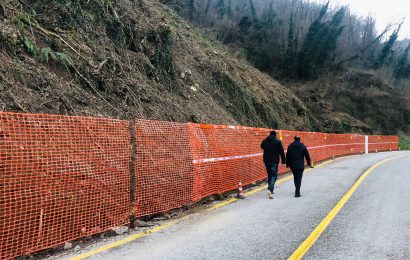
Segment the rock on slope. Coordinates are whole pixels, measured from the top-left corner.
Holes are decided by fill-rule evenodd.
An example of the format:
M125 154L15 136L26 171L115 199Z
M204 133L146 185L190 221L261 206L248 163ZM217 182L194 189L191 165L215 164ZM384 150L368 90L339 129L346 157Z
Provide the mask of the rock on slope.
M144 118L185 122L189 121L220 124L238 124L265 127L317 130L318 124L309 111L293 92L252 67L242 59L236 57L221 45L211 41L193 29L169 9L155 0L91 0L87 1L67 0L63 1L49 0L7 0L1 4L0 21L0 102L2 111L21 111L33 113L49 113L73 115L88 115L118 118L127 118L133 115Z

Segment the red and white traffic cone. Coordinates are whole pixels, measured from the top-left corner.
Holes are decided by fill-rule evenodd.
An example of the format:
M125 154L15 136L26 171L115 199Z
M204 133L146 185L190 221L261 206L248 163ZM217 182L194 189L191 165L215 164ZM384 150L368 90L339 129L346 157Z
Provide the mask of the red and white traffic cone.
M245 197L242 186L242 184L243 183L239 182L238 189L238 193L237 198L242 199L246 198Z

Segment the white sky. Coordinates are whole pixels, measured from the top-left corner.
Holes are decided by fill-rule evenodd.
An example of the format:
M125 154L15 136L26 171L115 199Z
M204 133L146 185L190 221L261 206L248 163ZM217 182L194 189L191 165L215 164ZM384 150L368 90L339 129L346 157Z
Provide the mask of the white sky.
M382 31L389 22L399 22L404 17L405 19L399 34L400 39L406 38L410 39L410 0L344 0L330 0L331 5L346 5L350 6L351 11L361 16L366 16L370 13L376 20L378 32ZM322 0L312 0L314 1L323 3L328 1Z

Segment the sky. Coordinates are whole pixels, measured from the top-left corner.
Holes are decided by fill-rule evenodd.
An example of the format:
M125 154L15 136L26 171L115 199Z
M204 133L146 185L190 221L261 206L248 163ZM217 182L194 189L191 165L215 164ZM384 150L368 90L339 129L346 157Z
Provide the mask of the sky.
M383 30L389 22L399 22L404 17L405 19L399 34L399 39L410 38L410 0L343 0L330 0L331 6L340 5L348 5L353 13L355 13L361 16L366 16L370 13L376 20L378 32L384 31ZM313 0L321 3L328 1L320 0Z

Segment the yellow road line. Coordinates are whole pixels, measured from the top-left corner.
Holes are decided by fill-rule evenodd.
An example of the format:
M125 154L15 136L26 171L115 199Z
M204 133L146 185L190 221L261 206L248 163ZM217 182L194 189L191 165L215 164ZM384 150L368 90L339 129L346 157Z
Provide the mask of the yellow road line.
M83 254L76 256L69 260L82 260L105 251L118 247L127 243L146 236L153 233L160 231L166 228L174 225L178 222L189 217L189 215L178 220L172 221L161 225L141 233L136 234L115 242L101 247ZM221 207L232 203L238 200L237 198L233 198L226 201L220 203L208 209L208 211L211 211ZM244 194L248 196L254 194L263 190L267 188L265 184L264 186L251 191ZM288 176L277 181L277 185L293 178L293 176ZM318 168L333 161L331 160L323 163L315 167ZM311 169L307 170L308 171Z
M232 203L238 200L237 198L232 198L228 200L223 202L219 203L212 207L207 209L209 211L211 211L221 207Z
M133 235L126 238L113 243L96 249L80 255L71 258L71 260L82 260L97 254L120 246L124 244L132 241L146 236L152 233L154 233L162 230L175 224L176 222L177 221L173 221L169 222L159 226L146 231L146 232Z
M350 189L337 204L328 214L316 228L308 237L297 249L289 258L289 260L298 260L302 258L313 245L324 231L341 209L363 181L369 174L379 166L384 163L393 159L410 155L409 153L405 155L397 156L385 159L381 161L374 165L363 173Z

